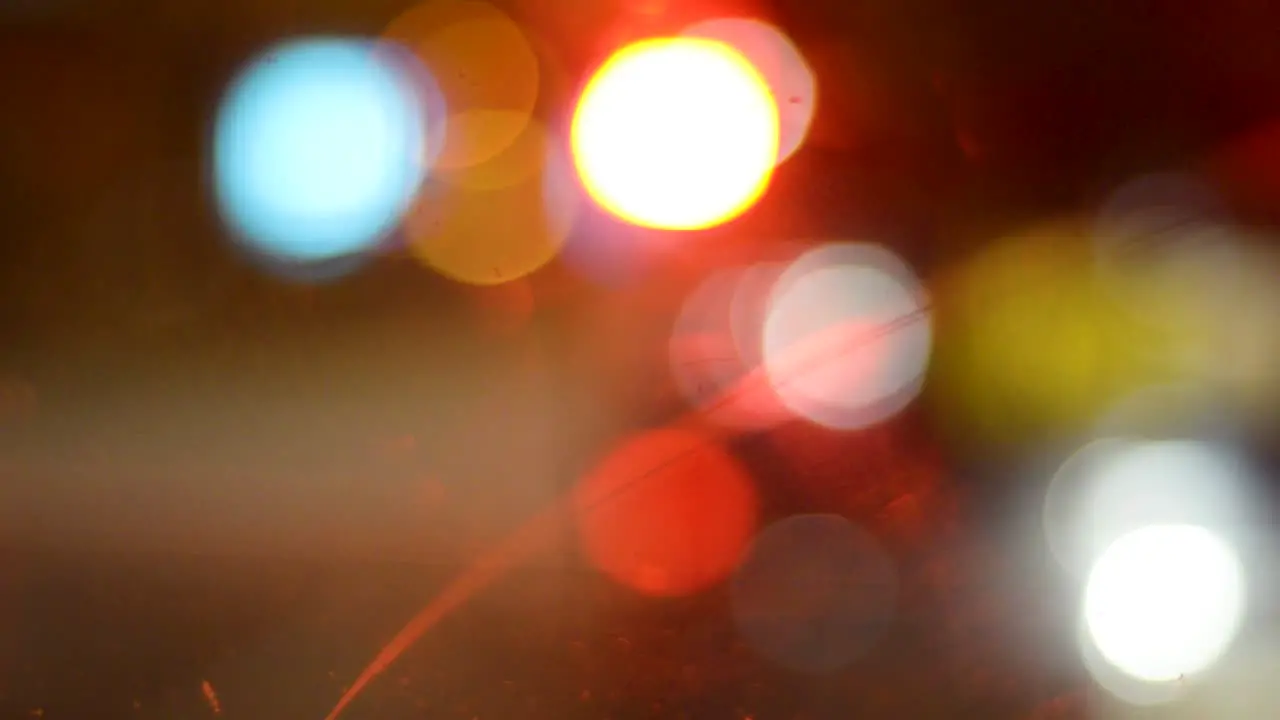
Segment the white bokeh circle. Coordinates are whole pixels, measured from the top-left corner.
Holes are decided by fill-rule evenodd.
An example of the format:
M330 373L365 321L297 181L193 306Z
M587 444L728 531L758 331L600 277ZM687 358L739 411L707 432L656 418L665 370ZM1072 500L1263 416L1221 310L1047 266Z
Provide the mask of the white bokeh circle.
M838 429L856 429L879 423L900 411L919 393L931 351L932 323L926 295L909 267L891 251L873 244L835 243L811 250L793 262L775 283L763 331L762 352L765 368L780 399L795 413L821 425Z
M1106 661L1131 677L1150 682L1167 682L1204 671L1224 653L1237 634L1245 609L1244 569L1233 548L1207 529L1192 525L1152 525L1129 532L1108 547L1094 565L1086 585L1083 616L1091 640Z

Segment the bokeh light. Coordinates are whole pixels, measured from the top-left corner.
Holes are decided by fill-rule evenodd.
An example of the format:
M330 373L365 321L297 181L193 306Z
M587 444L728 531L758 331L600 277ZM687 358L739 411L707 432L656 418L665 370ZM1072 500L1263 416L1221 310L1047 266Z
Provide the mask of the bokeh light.
M753 278L746 268L732 268L715 273L702 282L686 300L675 323L669 345L671 372L677 388L687 403L704 414L709 421L727 428L747 431L768 429L793 416L783 405L771 385L751 376L759 367L759 352L744 353L734 332L732 310L736 302L744 302L742 284Z
M1151 708L1158 705L1162 711L1177 708L1188 695L1189 687L1184 678L1161 682L1140 679L1118 668L1103 656L1092 637L1088 624L1078 617L1075 639L1084 669L1094 683L1103 692L1093 693L1090 717L1108 720L1119 720L1133 717L1135 708Z
M1194 525L1155 525L1138 528L1120 537L1103 552L1091 571L1085 591L1083 620L1100 654L1116 668L1137 679L1156 683L1172 681L1202 672L1219 659L1233 641L1243 619L1245 607L1245 582L1243 566L1231 546L1208 530Z
M943 420L956 435L970 442L1018 441L1056 431L1077 430L1091 426L1104 408L1139 388L1171 381L1178 377L1169 334L1157 327L1152 318L1118 296L1097 270L1090 233L1074 223L1060 222L1034 226L993 244L934 283L940 313L937 361L932 379Z
M577 526L585 554L596 567L619 583L651 596L680 596L700 591L727 578L737 565L755 530L758 513L757 495L746 471L726 450L697 432L668 428L642 433L623 442L586 476L575 495Z
M754 18L721 18L699 22L685 29L681 34L686 37L698 37L725 42L750 60L766 80L779 109L779 134L778 163L791 157L802 145L814 116L817 100L817 86L813 70L795 44L776 26Z
M572 229L580 206L578 195L574 192L569 161L556 152L557 145L541 122L530 121L521 137L489 160L453 174L457 182L433 184L417 198L404 223L411 255L448 278L474 285L497 285L527 276L554 260Z
M1195 693L1191 694L1168 715L1174 720L1199 720L1203 718L1238 720L1280 716L1280 688L1274 680L1280 676L1280 639L1273 628L1250 627L1248 632L1241 632L1227 654L1213 667L1212 672L1197 678ZM1255 575L1250 573L1248 580L1251 600Z
M791 670L814 673L836 672L863 656L879 640L893 619L898 593L898 577L895 565L874 538L839 515L801 515L784 519L769 526L755 540L731 584L732 611L741 632L755 650L768 659Z
M1280 397L1280 375L1273 371L1280 359L1280 323L1274 322L1280 311L1280 256L1265 240L1237 233L1219 236L1212 244L1186 250L1181 256L1166 259L1162 266L1149 265L1146 287L1154 298L1147 316L1156 318L1170 339L1171 361L1179 376L1209 387L1236 411L1254 419L1275 417L1275 400Z
M789 266L789 262L759 262L743 269L735 284L729 307L729 318L730 332L737 351L747 365L754 367L762 367L764 362L764 329L769 313L773 290ZM797 251L787 259L793 260L803 252Z
M635 285L641 280L652 276L652 272L669 256L669 246L654 237L656 231L618 222L616 218L593 202L584 202L575 230L566 243L560 258L565 267L581 278L608 289L618 289ZM579 197L588 198L577 186Z
M448 113L446 122L430 136L436 149L430 156L431 166L447 178L448 172L471 167L491 159L508 148L524 134L538 99L541 82L540 63L524 30L502 10L481 0L431 0L414 6L395 19L384 31L384 37L408 47L437 80Z
M1252 510L1258 481L1244 459L1229 448L1211 442L1195 440L1143 440L1106 437L1083 446L1058 470L1046 495L1043 514L1046 539L1056 558L1068 571L1082 575L1106 547L1128 532L1152 524L1194 524L1225 533L1244 526L1254 519Z
M932 341L932 321L927 298L909 268L891 252L876 245L836 242L811 251L793 262L775 284L763 334L763 354L770 381L783 402L797 414L830 428L853 429L872 425L896 414L918 394L929 359Z
M1270 239L1237 224L1215 187L1205 179L1184 172L1139 176L1114 191L1097 213L1094 224L1094 240L1099 268L1113 294L1167 338L1168 365L1181 379L1201 383L1226 396L1235 409L1266 414L1280 387L1271 369L1280 357L1280 326L1271 320L1280 308L1279 260Z
M369 42L337 39L303 39L276 45L250 64L230 85L217 115L213 150L214 184L222 216L251 253L284 263L323 263L366 252L395 227L423 179L424 128L429 121L407 64L392 48L384 50Z
M1203 230L1211 230L1230 224L1231 219L1223 201L1208 182L1193 175L1180 173L1163 173L1140 176L1126 182L1111 193L1099 209L1095 218L1094 237L1102 258L1124 261L1142 257L1146 251L1165 249L1186 239L1201 239Z
M641 40L616 52L595 72L579 98L572 124L571 139L577 171L589 195L606 210L632 224L670 230L693 230L721 224L745 212L766 190L776 161L779 138L778 110L766 81L744 56L721 42L695 38Z
M1186 306L1192 306L1231 285L1241 268L1241 251L1236 241L1232 218L1212 185L1191 174L1167 173L1141 176L1119 186L1096 212L1093 228L1094 252L1100 273L1109 281L1108 287L1141 309L1167 308L1182 295L1190 296ZM1186 312L1156 312L1152 319L1178 321Z

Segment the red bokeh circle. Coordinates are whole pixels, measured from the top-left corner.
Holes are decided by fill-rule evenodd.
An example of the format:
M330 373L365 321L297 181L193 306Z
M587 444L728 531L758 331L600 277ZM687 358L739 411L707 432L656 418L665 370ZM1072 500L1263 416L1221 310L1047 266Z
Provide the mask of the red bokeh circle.
M575 517L583 550L591 564L619 583L650 596L684 596L703 590L727 578L736 568L754 534L758 519L758 499L747 472L725 448L693 430L665 428L639 434L625 440L585 477L575 496Z

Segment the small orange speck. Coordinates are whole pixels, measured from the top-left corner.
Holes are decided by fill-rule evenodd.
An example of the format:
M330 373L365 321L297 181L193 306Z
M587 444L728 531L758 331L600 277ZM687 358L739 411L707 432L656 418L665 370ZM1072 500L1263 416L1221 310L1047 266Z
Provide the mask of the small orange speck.
M221 707L220 702L212 686L208 680L203 680L201 688L204 696L212 712L216 715L221 713Z

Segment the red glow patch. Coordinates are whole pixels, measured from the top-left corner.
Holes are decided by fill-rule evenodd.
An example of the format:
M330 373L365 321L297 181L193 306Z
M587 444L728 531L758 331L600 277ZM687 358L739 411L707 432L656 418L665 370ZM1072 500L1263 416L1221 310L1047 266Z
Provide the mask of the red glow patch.
M574 498L576 521L584 552L593 565L618 582L650 596L681 596L700 591L725 579L736 567L756 529L758 510L756 494L746 471L729 453L709 439L691 431L667 428L640 434L625 441L585 478Z

